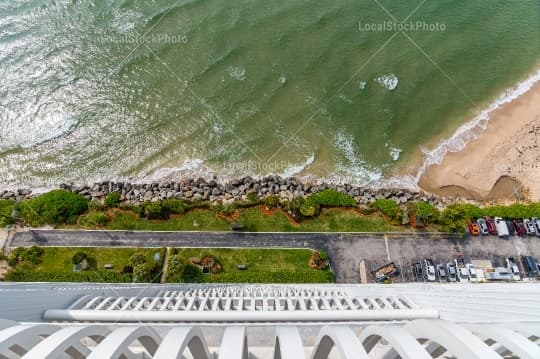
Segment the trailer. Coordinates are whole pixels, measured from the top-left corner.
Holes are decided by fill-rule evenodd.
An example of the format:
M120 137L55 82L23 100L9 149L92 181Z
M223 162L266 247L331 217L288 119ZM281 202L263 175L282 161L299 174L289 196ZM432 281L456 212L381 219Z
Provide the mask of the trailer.
M391 277L399 275L400 272L398 267L394 262L390 262L371 272L371 273L374 279L377 283L380 283L386 281L386 280L391 278Z

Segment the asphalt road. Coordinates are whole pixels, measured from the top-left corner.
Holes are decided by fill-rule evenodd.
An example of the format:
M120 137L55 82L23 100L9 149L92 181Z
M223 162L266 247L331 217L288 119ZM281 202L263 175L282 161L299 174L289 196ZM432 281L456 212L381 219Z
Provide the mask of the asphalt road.
M369 271L391 260L395 261L402 269L402 277L397 280L410 281L409 270L413 262L432 257L436 263L446 263L456 257L464 256L473 259L489 259L499 266L505 257L518 257L524 255L540 256L540 237L513 237L509 239L501 239L495 236L471 237L463 237L433 233L267 233L241 232L157 232L34 230L26 232L19 232L14 235L11 246L29 246L33 245L54 246L159 247L255 247L278 248L303 248L324 249L328 252L336 278L337 283L359 283L358 267L361 260L365 260Z

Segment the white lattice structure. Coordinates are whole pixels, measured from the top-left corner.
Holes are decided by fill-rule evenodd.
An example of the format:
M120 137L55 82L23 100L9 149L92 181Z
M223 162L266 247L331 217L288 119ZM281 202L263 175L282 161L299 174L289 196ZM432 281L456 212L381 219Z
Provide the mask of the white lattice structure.
M0 321L0 358L42 359L47 358L84 358L93 359L116 358L182 358L184 354L199 359L219 358L236 359L248 358L248 354L268 355L268 357L298 359L307 357L320 359L332 356L350 359L369 358L409 358L416 359L439 358L491 359L506 357L514 357L526 359L540 359L540 348L539 344L540 326L531 324L501 325L459 325L440 320L416 320L404 325L369 325L358 334L347 326L325 326L319 332L312 347L305 348L297 327L291 326L276 326L273 335L273 345L268 348L250 348L246 327L236 326L226 328L219 348L209 348L202 330L197 327L185 326L169 327L162 336L153 327L141 326L125 326L111 329L98 325L80 325L63 327L51 324L38 324L26 325L8 321Z
M120 358L124 359L139 358L285 358L289 359L314 358L479 358L540 358L540 285L530 284L463 285L327 285L315 286L253 285L165 286L44 285L0 285L0 292L4 305L0 307L0 315L12 316L14 310L28 301L45 307L41 321L23 322L12 320L0 320L0 358ZM64 309L45 309L55 307L65 297L69 297L68 304L61 305ZM29 307L20 312L34 310Z
M136 322L142 321L151 322L234 322L252 322L285 321L291 322L322 321L404 320L438 318L438 312L432 309L420 308L409 299L402 296L351 296L346 291L337 289L280 287L272 286L228 286L196 289L161 291L154 297L83 296L65 310L49 310L45 312L44 319L59 321L71 321Z

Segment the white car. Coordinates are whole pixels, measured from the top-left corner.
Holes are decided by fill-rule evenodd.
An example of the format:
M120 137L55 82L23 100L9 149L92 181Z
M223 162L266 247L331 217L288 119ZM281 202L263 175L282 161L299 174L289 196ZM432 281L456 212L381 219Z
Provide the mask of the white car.
M506 258L506 262L508 271L511 275L513 280L515 281L519 281L521 280L521 276L518 265L517 264L513 258Z
M471 282L478 282L478 276L477 271L474 265L470 263L466 264L466 266L469 273L469 278Z
M454 259L454 264L457 270L457 275L460 282L464 282L469 280L469 272L463 260L464 259Z
M527 234L530 235L536 235L536 230L535 225L532 220L526 219L524 219L523 223L524 223L526 230Z
M435 267L432 260L430 259L425 259L424 262L424 267L425 279L432 282L436 281L436 272Z
M451 263L447 263L447 273L448 273L447 277L450 282L456 282L457 278L457 273L455 265Z
M504 220L500 217L496 217L494 218L498 234L499 237L508 237L509 235L510 234L505 220Z
M531 220L533 223L535 227L536 235L540 237L540 219L533 217Z

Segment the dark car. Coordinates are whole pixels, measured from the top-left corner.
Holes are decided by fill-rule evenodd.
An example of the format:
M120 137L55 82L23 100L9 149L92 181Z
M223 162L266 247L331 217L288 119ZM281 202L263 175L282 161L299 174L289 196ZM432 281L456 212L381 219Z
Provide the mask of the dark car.
M495 235L497 235L497 230L495 222L495 220L491 217L488 216L483 219L485 219L486 225L490 234Z
M527 234L527 230L522 220L518 220L516 219L512 221L516 229L517 234L521 236L523 236Z
M537 262L535 258L531 256L524 256L523 258L522 256L522 261L525 273L529 277L537 277L539 273L538 270L538 266Z
M514 225L512 221L508 220L505 221L505 222L507 226L509 234L509 236L511 236L515 234L516 230Z
M421 263L417 262L412 265L412 269L413 277L415 281L421 282L424 280L423 277L423 271Z

